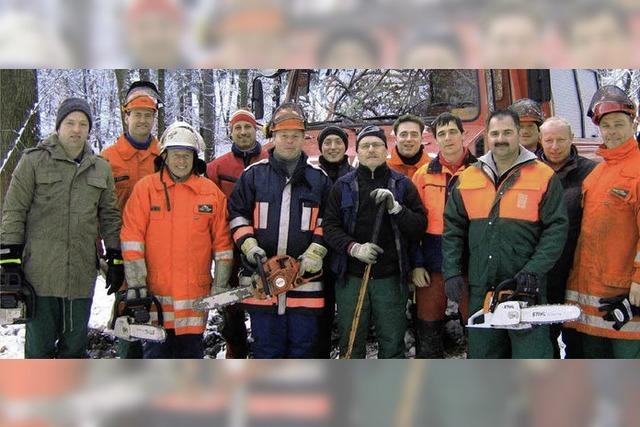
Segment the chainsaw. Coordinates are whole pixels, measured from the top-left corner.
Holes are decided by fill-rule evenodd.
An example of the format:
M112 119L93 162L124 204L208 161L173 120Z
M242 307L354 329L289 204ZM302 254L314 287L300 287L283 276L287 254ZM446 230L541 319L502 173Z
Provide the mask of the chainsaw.
M36 297L36 293L32 285L17 273L13 274L9 273L9 277L16 276L12 279L8 280L9 284L4 282L0 283L0 325L6 325L23 324L32 319L35 313Z
M251 268L243 254L242 256L243 264L245 269L253 273L250 277L251 283L227 290L196 300L191 307L196 310L206 310L217 309L240 302L245 299L250 298L265 300L279 295L303 285L315 281L322 276L322 270L312 276L304 277L299 275L300 267L300 262L288 255L278 255L265 260L256 254L256 269Z
M124 298L124 293L117 293L116 300L114 306L114 310L116 314L110 324L111 332L115 337L128 341L145 340L157 342L163 342L166 338L166 332L163 326L163 314L162 307L158 299L154 296L147 292L147 288L129 288L124 292L131 292L136 296L133 298ZM158 319L158 325L152 323L150 312L152 305L156 308Z
M525 294L515 291L515 279L509 279L502 282L491 291L487 292L483 308L468 318L467 327L472 328L484 328L518 330L529 329L536 325L552 324L575 320L580 316L581 312L579 306L568 304L537 304L536 297L529 294Z

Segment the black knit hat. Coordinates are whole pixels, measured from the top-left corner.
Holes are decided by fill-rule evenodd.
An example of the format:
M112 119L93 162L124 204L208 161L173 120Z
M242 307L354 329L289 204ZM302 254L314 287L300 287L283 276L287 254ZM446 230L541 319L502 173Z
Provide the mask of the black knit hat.
M85 100L78 98L66 98L60 105L57 112L56 123L56 131L58 130L64 118L73 112L79 111L85 114L89 122L89 130L91 130L93 121L92 116L89 105Z
M356 150L358 149L359 143L364 137L371 136L375 136L379 138L384 142L385 148L388 148L386 136L384 130L379 127L375 125L370 125L363 128L357 136L356 145Z
M341 128L337 126L331 126L324 128L317 138L319 149L322 152L322 144L325 138L331 135L336 135L342 140L347 150L348 146L348 136L346 132Z

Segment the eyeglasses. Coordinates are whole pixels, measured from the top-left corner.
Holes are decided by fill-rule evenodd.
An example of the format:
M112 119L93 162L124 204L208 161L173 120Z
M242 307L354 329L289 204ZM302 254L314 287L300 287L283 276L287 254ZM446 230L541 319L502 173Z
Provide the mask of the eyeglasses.
M377 149L385 147L385 144L381 142L377 143L363 143L359 144L358 149L368 150L368 149L372 148Z

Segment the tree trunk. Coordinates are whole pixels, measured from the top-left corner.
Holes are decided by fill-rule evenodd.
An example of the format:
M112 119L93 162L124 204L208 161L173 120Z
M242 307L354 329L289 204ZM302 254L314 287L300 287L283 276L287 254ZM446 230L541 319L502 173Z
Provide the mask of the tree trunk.
M200 131L206 145L205 159L208 161L215 157L215 143L214 139L215 135L215 99L214 76L214 70L208 69L202 71L202 100L203 112Z
M123 106L124 104L127 87L129 86L129 71L126 69L114 69L117 85L117 95L119 102L119 106ZM121 121L123 132L126 127L124 119L124 111L120 108Z
M0 70L0 94L3 94L3 102L0 102L0 142L2 167L0 173L0 210L4 201L4 196L8 188L11 176L24 149L36 146L39 137L38 133L39 115L36 106L38 100L37 77L37 70Z
M139 69L139 79L145 81L150 81L150 70L148 69Z
M238 103L238 107L246 107L249 105L248 92L248 85L249 77L247 69L241 69L239 72L239 88Z
M166 125L166 105L162 108L160 108L158 112L157 123L157 131L158 137L159 139L165 129ZM161 99L165 100L165 69L158 69L158 88L159 94Z

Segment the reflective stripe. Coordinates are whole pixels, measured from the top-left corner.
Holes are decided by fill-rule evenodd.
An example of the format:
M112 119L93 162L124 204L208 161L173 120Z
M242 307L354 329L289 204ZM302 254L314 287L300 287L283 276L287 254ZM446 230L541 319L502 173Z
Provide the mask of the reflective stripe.
M21 264L21 259L6 259L4 260L0 260L0 264L8 264L10 263Z
M634 260L635 263L640 263L640 253L639 251L636 255L635 259Z
M259 205L258 226L258 227L262 229L266 229L268 225L268 217L269 203L267 202L259 202L258 205Z
M237 217L230 221L230 229L234 229L241 226L251 225L251 223L249 219L242 217Z
M227 251L216 252L213 259L217 260L232 260L233 258L233 251L231 250Z
M576 291L570 290L566 290L566 300L568 301L575 302L581 305L585 305L590 306L597 308L601 305L599 301L600 297L597 297L580 293Z
M243 226L238 228L237 228L233 234L233 238L236 242L243 237L249 235L253 235L254 233L254 228L251 226Z
M312 208L303 206L302 208L301 225L301 230L304 231L309 231L311 228L311 214Z
M314 230L313 234L317 236L323 236L323 227L318 227Z
M134 241L124 241L122 242L121 243L121 250L124 251L135 251L144 252L145 248L144 242Z
M297 287L293 289L292 290L296 292L318 292L323 290L323 283L321 282L311 282L304 285Z
M282 198L279 222L277 255L286 255L287 253L290 213L291 199L291 184L289 180L285 186L283 191Z
M604 329L608 330L613 331L613 326L614 322L605 320L600 316L589 315L584 312L582 312L580 316L577 320L577 322L590 326ZM623 326L620 332L640 332L640 321L630 321Z
M329 395L324 393L310 393L289 394L282 393L258 394L253 394L248 397L247 406L247 411L249 416L262 419L275 419L279 420L283 419L288 420L292 419L305 420L316 422L330 416L333 411L332 406L332 401Z
M174 325L175 329L193 326L203 326L205 323L205 316L199 317L181 317L174 320Z
M316 228L317 227L321 227L322 225L322 221L323 221L321 217L320 216L317 220Z
M324 308L325 304L324 298L286 298L286 306L293 308L303 307L312 308Z
M173 321L175 317L175 313L170 311L164 311L163 309L163 318L165 322L169 321ZM158 320L158 314L155 310L150 312L150 317L151 321L157 322Z
M114 265L123 265L124 263L125 262L121 259L114 259L113 262Z
M162 305L173 305L173 298L170 296L160 296L156 295L156 297Z
M179 310L192 310L193 308L193 303L197 300L195 299L189 299L187 300L176 300L173 304L174 310L178 311Z

